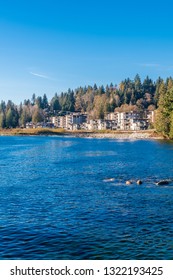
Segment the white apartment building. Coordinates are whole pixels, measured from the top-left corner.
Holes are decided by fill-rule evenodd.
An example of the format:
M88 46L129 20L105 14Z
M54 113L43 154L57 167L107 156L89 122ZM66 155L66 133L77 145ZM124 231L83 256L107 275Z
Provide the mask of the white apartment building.
M54 127L61 128L65 128L66 126L66 120L64 116L55 116L51 118L51 120L54 125Z
M154 122L154 111L146 111L148 110L141 112L136 111L122 112L117 112L111 113L106 116L106 121L113 122L109 125L107 125L107 128L121 130L140 130L147 129L150 123Z
M58 116L52 117L52 123L53 123L55 127L64 128L70 130L84 129L93 130L103 130L107 129L118 130L143 130L148 128L150 123L154 122L154 111L146 111L148 110L141 112L136 111L122 112L115 112L107 114L107 115L104 120L98 119L87 121L87 114L77 113L68 113L64 116Z
M52 123L53 123L55 127L64 128L70 130L76 129L79 125L86 122L87 120L87 116L86 114L76 113L69 113L64 116L56 116L52 117Z
M64 117L66 117L66 128L72 130L74 129L83 123L85 123L87 120L87 116L86 114L76 113L71 113L69 114L68 114Z
M140 113L133 111L129 111L131 112L117 112L117 129L124 130L131 130L132 128L132 124L141 118Z

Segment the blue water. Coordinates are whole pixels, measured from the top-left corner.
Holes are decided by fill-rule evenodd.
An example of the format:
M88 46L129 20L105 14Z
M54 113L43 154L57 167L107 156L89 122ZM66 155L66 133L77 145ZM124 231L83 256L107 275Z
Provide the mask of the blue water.
M162 179L173 179L173 143L161 141L141 140L136 141L100 139L88 139L64 137L47 137L43 136L29 137L12 136L8 137L2 136L0 140L0 259L7 259L150 259L173 259L173 184L165 186L158 186L154 183ZM134 183L128 187L125 183L129 179L134 180L141 179L144 183L139 186ZM114 181L106 182L106 178L114 178Z

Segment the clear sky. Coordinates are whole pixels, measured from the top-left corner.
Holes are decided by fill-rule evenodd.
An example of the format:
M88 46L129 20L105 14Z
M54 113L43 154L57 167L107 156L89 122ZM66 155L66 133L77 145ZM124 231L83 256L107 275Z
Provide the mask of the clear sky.
M65 91L69 88L74 89L80 86L98 84L96 85L116 84L128 77L132 79L138 73L143 81L147 74L155 81L160 75L163 79L173 75L173 1L131 0L62 0L0 0L0 100L11 100L17 104L25 99L31 98L32 94L41 95L46 93L49 100L57 92Z

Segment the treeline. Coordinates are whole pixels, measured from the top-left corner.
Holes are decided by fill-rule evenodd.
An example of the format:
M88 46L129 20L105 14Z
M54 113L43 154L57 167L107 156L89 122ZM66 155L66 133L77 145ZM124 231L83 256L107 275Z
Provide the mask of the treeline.
M172 139L173 139L173 80L171 79L169 79L167 83L162 83L160 87L158 105L158 109L157 107L156 114L155 127L158 132L160 132L166 136L167 136Z
M161 132L167 135L171 135L173 129L172 126L173 121L172 112L171 93L173 90L173 80L170 76L166 81L159 77L155 82L147 76L142 82L138 73L133 80L128 78L122 81L119 86L112 83L109 85L103 86L98 86L95 84L91 86L80 87L74 90L69 89L67 92L63 92L60 94L55 94L49 102L46 94L37 97L34 93L31 99L25 100L19 105L15 105L12 101L8 101L6 105L5 101L1 101L0 108L0 128L23 126L28 122L39 122L48 120L49 117L56 114L62 114L66 111L77 112L87 112L91 118L97 118L104 119L106 114L115 110L127 110L134 107L136 110L153 109L151 110L157 109L157 115L156 128Z
M0 106L0 127L3 128L14 128L20 126L25 126L27 122L33 121L35 123L45 121L48 115L49 106L48 101L46 94L44 94L42 98L40 96L36 98L36 96L34 93L31 99L32 100L24 100L23 105L22 103L19 105L15 105L10 99L7 103L7 104L3 101L1 101Z

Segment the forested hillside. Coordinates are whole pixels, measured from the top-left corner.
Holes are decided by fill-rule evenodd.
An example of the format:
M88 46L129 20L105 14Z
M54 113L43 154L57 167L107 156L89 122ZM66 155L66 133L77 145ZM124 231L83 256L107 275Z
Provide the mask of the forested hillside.
M128 78L124 80L118 85L112 84L104 86L98 86L95 84L91 86L80 87L74 90L70 89L66 92L56 93L49 102L45 93L43 97L33 94L31 99L25 100L20 105L16 105L10 100L6 103L1 100L0 109L0 128L7 128L21 126L25 126L26 122L40 122L45 120L49 117L56 114L61 114L66 111L76 112L74 111L82 112L86 112L91 116L89 117L95 119L97 118L104 119L106 114L115 110L127 110L134 107L137 110L142 110L147 109L152 110L156 109L156 129L173 138L173 80L170 76L166 81L159 77L155 82L147 76L142 82L139 75L136 75L134 79L132 80Z

